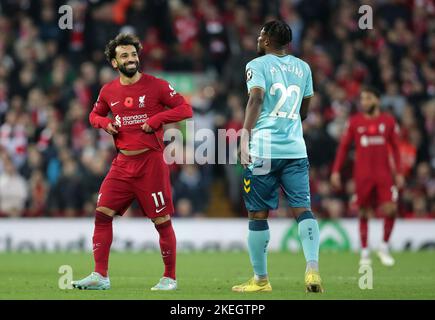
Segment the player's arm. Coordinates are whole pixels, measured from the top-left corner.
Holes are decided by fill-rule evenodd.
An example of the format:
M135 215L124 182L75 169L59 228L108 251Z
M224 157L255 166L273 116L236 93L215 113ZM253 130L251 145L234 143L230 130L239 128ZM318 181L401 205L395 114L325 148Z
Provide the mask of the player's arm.
M400 153L400 139L399 134L400 130L398 125L394 119L392 119L392 124L390 133L389 138L389 143L391 147L392 152L395 166L396 176L396 184L398 188L402 188L404 184L404 179L402 171Z
M312 96L310 96L305 98L304 98L301 105L300 112L301 121L304 121L307 117L308 112L309 108L309 106Z
M301 119L301 121L303 121L307 118L310 101L314 94L313 85L312 75L311 70L308 64L306 64L307 71L307 75L306 82L303 95L303 99L301 105L300 111L299 111Z
M242 166L246 167L250 163L249 148L249 143L252 130L256 124L262 109L266 85L265 78L263 72L263 65L256 60L253 60L246 65L246 82L249 96L245 112L245 118L241 136L240 145L238 151Z
M109 106L103 97L102 93L104 89L101 89L100 93L97 99L89 116L89 120L91 125L95 128L102 128L107 132L112 135L118 133L116 127L112 123L112 119L108 118L107 116L110 110Z
M251 87L245 113L245 118L242 132L241 137L241 141L239 153L240 153L240 159L243 166L245 166L250 163L249 152L249 143L252 130L256 124L262 109L264 97L264 89L260 87Z
M351 144L354 139L354 125L352 121L353 120L349 120L346 126L345 131L340 141L333 166L332 171L331 178L331 182L334 188L341 189L341 178L340 171L342 168L346 158L349 149Z
M245 134L250 136L252 130L255 126L262 109L264 97L264 89L259 87L252 87L249 93L249 98L247 103L245 119L243 127Z
M192 107L186 101L183 96L178 93L171 87L169 83L163 80L159 80L160 100L162 104L169 108L169 109L158 113L149 118L146 122L142 127L143 131L149 132L156 131L164 124L176 122L192 117L193 115Z

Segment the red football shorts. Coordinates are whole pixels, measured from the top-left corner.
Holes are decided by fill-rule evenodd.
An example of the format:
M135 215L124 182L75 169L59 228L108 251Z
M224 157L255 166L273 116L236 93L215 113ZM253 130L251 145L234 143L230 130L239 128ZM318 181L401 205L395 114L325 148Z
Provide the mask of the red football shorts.
M145 151L147 152L132 156L128 156L118 153L117 157L113 160L112 165L100 188L97 204L97 207L106 207L116 211L116 214L122 215L136 198L143 213L143 214L150 218L173 214L174 210L172 199L169 169L163 158L163 152L152 150Z
M380 180L370 179L363 180L355 180L356 195L357 197L356 201L358 206L364 208L371 207L373 208L379 205L390 202L396 202L398 197L398 192L396 187L391 179Z

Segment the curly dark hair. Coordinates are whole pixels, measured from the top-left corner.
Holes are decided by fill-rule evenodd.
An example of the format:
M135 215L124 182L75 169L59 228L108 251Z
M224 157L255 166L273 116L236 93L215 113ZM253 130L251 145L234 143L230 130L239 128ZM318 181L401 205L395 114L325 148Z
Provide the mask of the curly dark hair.
M381 93L380 90L373 86L367 84L362 87L361 92L366 92L370 93L374 95L379 99L381 97Z
M274 20L276 21L271 21L264 24L263 29L265 34L269 36L270 40L273 42L276 47L282 47L286 45L292 41L292 31L288 24L284 22L279 20Z
M122 33L117 35L114 39L110 40L108 44L106 46L104 53L106 58L109 63L116 57L116 53L115 50L117 46L124 45L132 45L135 47L138 54L142 50L142 46L139 39L134 35L132 34L126 34Z

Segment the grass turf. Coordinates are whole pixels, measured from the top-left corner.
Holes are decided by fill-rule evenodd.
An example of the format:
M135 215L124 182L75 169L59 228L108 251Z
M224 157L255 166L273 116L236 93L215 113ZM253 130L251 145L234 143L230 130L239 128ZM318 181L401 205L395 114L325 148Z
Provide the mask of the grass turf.
M303 285L304 261L302 253L269 253L269 271L273 292L269 293L243 294L231 292L231 286L247 280L252 274L247 253L178 253L177 274L179 290L175 292L151 292L150 288L157 282L161 275L163 267L160 255L155 253L113 253L110 258L110 274L112 289L104 291L62 290L57 285L61 276L58 272L60 265L70 265L73 269L74 280L88 275L92 271L93 261L90 253L43 253L33 254L6 253L0 254L0 299L158 299L184 300L189 299L211 300L228 299L410 299L435 299L435 252L407 252L394 254L397 264L391 268L385 267L373 256L373 290L361 290L358 285L359 276L358 255L354 253L321 252L320 261L321 274L326 292L322 294L305 294Z

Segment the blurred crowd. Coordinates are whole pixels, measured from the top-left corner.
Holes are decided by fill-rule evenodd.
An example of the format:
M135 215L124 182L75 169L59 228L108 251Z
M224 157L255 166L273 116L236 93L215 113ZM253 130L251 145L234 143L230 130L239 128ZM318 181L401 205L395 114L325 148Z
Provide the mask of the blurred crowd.
M103 51L107 42L120 32L133 32L144 42L140 65L147 73L186 72L209 75L211 82L198 88L188 97L194 109L195 128L239 129L243 126L244 110L247 98L244 68L247 62L256 57L256 41L262 24L273 19L281 19L288 23L294 33L290 52L308 62L312 69L315 92L308 118L303 123L311 166L312 209L321 217L344 217L357 215L353 200L354 186L351 178L352 154L343 173L346 181L344 190L332 190L329 181L330 170L338 143L347 119L358 110L358 97L361 86L366 82L376 86L382 93L382 108L395 116L401 128L401 152L406 178L406 187L400 191L400 215L408 218L435 217L435 3L430 0L381 0L377 1L325 0L190 0L89 0L0 0L0 216L93 216L99 187L115 154L112 138L102 130L90 128L88 115L102 85L117 76L104 59ZM246 214L241 199L241 165L171 165L174 198L177 216L205 216L211 209L216 188L219 183L223 185L224 195L219 201L228 201L233 215L242 216ZM358 9L362 3L373 8L373 29L360 30ZM73 8L72 30L62 30L57 23L61 15L58 10L65 3ZM138 205L134 203L128 215L139 215ZM271 215L282 216L287 214L283 207Z

